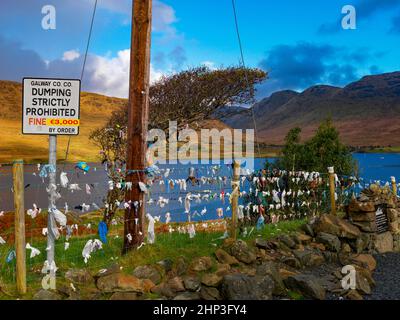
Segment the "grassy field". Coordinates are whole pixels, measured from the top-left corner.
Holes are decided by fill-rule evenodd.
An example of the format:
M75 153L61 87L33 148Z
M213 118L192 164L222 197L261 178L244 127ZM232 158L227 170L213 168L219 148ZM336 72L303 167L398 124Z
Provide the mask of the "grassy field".
M104 245L103 249L95 252L86 265L82 256L82 250L87 240L97 238L95 234L70 238L70 248L66 251L64 247L65 239L63 235L56 243L56 260L60 282L57 284L63 284L62 276L69 268L86 268L93 274L116 263L123 267L124 272L131 273L135 267L148 264L154 264L159 261L167 258L174 261L179 257L183 257L189 262L199 256L212 256L218 246L220 246L223 240L218 238L222 237L222 232L197 232L196 236L191 240L187 234L171 233L157 233L155 244L144 246L140 249L121 257L122 242L123 244L122 225L111 228L108 238L108 243ZM41 272L46 252L45 237L35 238L29 237L26 241L41 251L40 255L30 259L28 250L27 259L27 279L29 291L25 298L30 298L41 286L41 280L43 276ZM0 245L0 260L2 266L0 270L0 287L11 296L0 293L0 299L15 298L15 259L10 263L6 263L7 256L13 248L10 244ZM281 222L277 225L268 225L262 230L254 230L250 236L242 239L250 243L257 237L270 238L283 233L289 233L298 229L306 221L300 220Z

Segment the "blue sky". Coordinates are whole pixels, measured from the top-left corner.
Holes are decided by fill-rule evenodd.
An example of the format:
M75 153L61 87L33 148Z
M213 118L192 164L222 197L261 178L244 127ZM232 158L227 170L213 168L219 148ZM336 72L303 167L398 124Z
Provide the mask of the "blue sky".
M321 83L342 86L365 75L400 70L399 62L400 50L398 45L400 38L400 0L283 0L277 1L255 0L236 0L237 10L246 63L250 67L258 67L270 72L270 79L259 88L258 98L270 95L274 91L286 89L302 90L312 85ZM20 81L23 76L50 76L78 78L80 74L94 0L0 0L0 79ZM204 64L214 67L237 65L239 61L239 49L234 27L231 0L153 0L152 77L153 81L162 75ZM109 95L127 97L130 36L130 0L98 0L98 4L86 70L83 82L84 89ZM357 11L357 30L345 30L341 29L342 6L352 4ZM41 27L42 7L49 4L56 8L57 30L45 30Z

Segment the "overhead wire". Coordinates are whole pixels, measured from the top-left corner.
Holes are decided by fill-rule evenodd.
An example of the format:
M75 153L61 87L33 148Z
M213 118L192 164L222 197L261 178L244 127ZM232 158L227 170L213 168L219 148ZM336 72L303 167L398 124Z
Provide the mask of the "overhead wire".
M245 77L245 80L247 84L249 90L250 92L251 87L247 72L246 65L244 57L244 53L242 43L239 26L237 12L235 1L236 0L231 0L233 13L234 16L235 28L239 46L240 52L241 65L243 69ZM256 121L254 111L254 106L252 106L251 108L250 106L252 117L255 134L255 140L256 140L258 156L262 155L261 154L260 147L258 139L258 134Z
M98 0L95 0L93 11L91 19L90 27L87 41L85 53L80 78L81 82L83 79L83 77L86 65L88 53L90 45L91 38L93 29L94 22L97 6ZM65 168L65 164L68 158L71 140L71 137L73 136L69 136L67 146L66 153L64 161L64 166Z

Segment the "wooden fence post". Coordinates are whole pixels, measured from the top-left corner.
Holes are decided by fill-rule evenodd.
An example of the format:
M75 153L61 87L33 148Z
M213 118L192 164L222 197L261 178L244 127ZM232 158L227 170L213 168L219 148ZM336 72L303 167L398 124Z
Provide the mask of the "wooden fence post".
M396 179L393 175L391 178L392 188L393 193L397 198L397 190Z
M15 241L16 263L16 280L17 290L19 294L26 294L27 289L26 282L26 250L25 235L24 190L23 161L24 160L15 160L13 164L13 185L14 197L15 219Z
M237 222L238 200L239 196L240 172L240 164L239 162L235 160L233 164L233 168L232 187L232 204L231 202L232 210L232 215L231 220L232 218L231 229L231 237L236 240L237 236Z
M330 194L331 208L331 214L336 215L336 210L335 191L335 176L334 167L328 167L329 179Z

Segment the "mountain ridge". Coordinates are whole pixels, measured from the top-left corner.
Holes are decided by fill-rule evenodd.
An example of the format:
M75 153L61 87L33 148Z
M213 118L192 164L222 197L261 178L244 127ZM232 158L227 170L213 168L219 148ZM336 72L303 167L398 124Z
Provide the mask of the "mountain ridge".
M246 111L241 110L238 114L231 112L224 117L218 119L234 128L242 129L253 128L252 109L254 113L259 140L268 144L283 144L285 136L290 129L296 126L302 127L302 139L311 137L321 121L328 117L332 118L341 135L344 142L349 145L356 146L379 146L400 145L400 72L392 72L378 75L366 76L349 84L342 88L328 85L314 85L301 92L286 90L275 92L269 97L263 99ZM213 116L218 118L218 112Z

